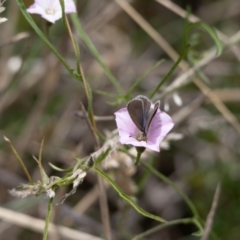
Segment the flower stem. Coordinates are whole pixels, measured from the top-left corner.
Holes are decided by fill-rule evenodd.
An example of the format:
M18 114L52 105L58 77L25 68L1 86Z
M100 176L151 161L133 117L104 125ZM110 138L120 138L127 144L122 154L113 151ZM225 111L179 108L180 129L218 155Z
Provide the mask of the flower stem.
M48 207L48 211L45 222L44 232L43 236L43 240L47 240L48 232L49 225L50 221L50 217L52 212L52 208L53 198L50 198L49 200Z
M135 160L135 165L139 165L138 164L140 160L141 155L145 150L147 148L143 147L136 147L137 153L136 162Z
M80 68L80 52L79 48L77 44L77 42L74 37L68 20L65 12L65 4L64 0L60 0L60 4L61 4L63 20L64 24L67 29L72 43L76 58L76 63L77 71L80 77L78 80L82 81L82 78Z
M139 151L137 154L135 165L139 165L138 164L140 160L141 154Z
M182 218L184 219L179 219L167 222L152 228L134 237L132 240L138 240L146 238L147 236L168 227L179 224L189 224L191 223L196 224L194 219L192 218Z
M153 99L153 97L160 88L167 80L171 75L177 67L181 61L186 55L190 47L190 45L187 45L183 52L179 57L177 61L176 61L172 67L162 80L153 90L149 95L150 100L152 97Z
M199 219L199 215L197 211L197 210L192 202L184 192L178 187L168 178L166 177L162 174L156 170L151 166L147 163L143 161L141 161L141 164L148 170L160 179L172 187L183 199L191 210L191 211L193 215L196 219Z
M183 199L190 209L193 215L192 222L197 226L199 230L198 232L193 234L193 235L197 236L201 236L203 232L202 224L200 223L199 218L200 220L199 215L197 210L192 202L184 192L178 187L168 178L156 170L151 166L147 163L143 161L141 161L141 163L145 168L156 176L167 184L171 186Z
M42 40L47 44L50 49L64 66L70 74L72 77L76 79L76 75L74 70L69 66L63 57L62 57L51 43L48 38L47 38L36 24L30 15L26 10L25 6L23 2L23 0L16 0L18 4L21 11L25 18L29 23Z

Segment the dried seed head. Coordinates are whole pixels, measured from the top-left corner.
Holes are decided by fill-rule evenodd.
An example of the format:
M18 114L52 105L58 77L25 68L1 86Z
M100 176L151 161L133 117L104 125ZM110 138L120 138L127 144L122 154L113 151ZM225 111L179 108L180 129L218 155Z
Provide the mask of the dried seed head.
M55 197L55 193L52 189L48 189L46 192L46 193L49 198L54 198Z
M82 171L78 173L80 174L78 174L76 179L75 179L73 183L73 187L74 189L78 187L80 183L81 184L82 183L87 173L81 169L78 169Z
M31 195L36 195L41 193L42 192L40 188L40 185L39 184L33 185L27 184L25 184L23 185L17 189L13 189L9 190L9 192L12 196L20 198L25 198Z

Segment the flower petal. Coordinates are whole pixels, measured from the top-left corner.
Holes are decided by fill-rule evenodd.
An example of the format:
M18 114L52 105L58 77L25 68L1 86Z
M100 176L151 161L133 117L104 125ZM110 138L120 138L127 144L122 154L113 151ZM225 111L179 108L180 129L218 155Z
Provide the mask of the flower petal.
M174 124L171 117L166 113L159 110L158 110L154 118L153 119L151 124L149 128L148 134L148 138L147 143L156 149L159 148L160 143L171 129L173 128Z
M34 3L34 4L30 6L27 10L27 12L31 13L32 14L40 14L41 15L45 13L45 9L40 6L36 3Z
M77 10L75 4L73 0L65 0L65 13L72 13L77 12Z
M42 18L43 18L52 23L54 23L58 20L62 18L62 12L55 12L57 13L50 15L52 14L46 14L48 13L41 14Z
M128 112L127 108L123 108L121 109L115 113L117 126L118 127L119 135L119 140L121 144L130 144L134 146L144 147L159 152L160 150L160 144L169 131L173 128L174 124L171 117L166 113L161 111L158 109L156 114L152 120L149 127L147 134L147 141L138 141L136 138L137 134L139 133L139 129L137 127L133 122ZM152 109L154 107L153 103L152 105Z
M42 16L42 18L43 18L50 22L54 23L61 18L62 18L62 11L61 7L60 2L59 0L35 0L35 3L28 8L27 11L32 14L38 14ZM73 0L65 0L65 12L66 14L76 12L76 8L75 4ZM52 14L47 13L50 9L52 12Z
M121 144L129 144L136 145L138 141L135 138L136 133L137 135L138 130L128 113L127 108L123 108L116 112L115 113L117 126L119 131L119 140Z

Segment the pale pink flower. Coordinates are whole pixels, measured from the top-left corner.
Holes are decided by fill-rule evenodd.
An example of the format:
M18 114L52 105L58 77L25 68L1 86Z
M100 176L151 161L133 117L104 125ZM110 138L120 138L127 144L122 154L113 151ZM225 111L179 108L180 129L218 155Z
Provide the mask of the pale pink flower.
M43 18L52 23L54 23L61 18L62 18L62 10L61 5L59 0L35 0L34 4L30 6L27 10L29 13L34 14L38 14L42 16ZM76 12L76 7L73 0L64 0L65 6L65 13L67 14Z
M163 112L158 109L150 124L149 128L147 132L146 140L137 140L139 135L140 130L138 128L134 123L130 116L127 108L123 108L116 112L115 113L117 126L119 133L119 140L121 144L130 144L137 147L144 147L159 152L160 150L160 143L172 128L173 128L174 124L171 117L167 113ZM153 109L155 105L151 104L151 109Z

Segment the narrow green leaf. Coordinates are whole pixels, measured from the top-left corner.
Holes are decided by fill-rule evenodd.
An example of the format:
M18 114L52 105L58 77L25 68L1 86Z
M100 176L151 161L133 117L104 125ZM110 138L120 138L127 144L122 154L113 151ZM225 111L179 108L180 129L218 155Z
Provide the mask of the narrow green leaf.
M84 43L85 43L89 50L99 63L112 83L118 92L119 94L123 95L123 91L117 79L106 65L102 59L101 56L93 44L90 39L85 32L78 18L77 14L72 14L71 17L73 23L77 32L82 39Z
M188 23L190 24L186 27L185 36L185 43L187 43L187 40L189 33L193 28L198 27L206 31L214 41L217 49L216 57L217 55L217 57L221 55L223 47L221 42L214 29L215 28L213 28L207 24L203 22L197 22L195 23Z
M49 162L48 164L55 170L61 172L68 172L72 171L72 168L66 169L64 169L60 168Z
M95 160L95 165L96 165L102 162L107 156L109 154L110 148L107 149L107 150L96 159Z
M127 93L127 94L125 95L130 96L137 86L141 83L143 79L157 67L164 62L164 59L157 61L154 65L149 68L138 78L130 88Z
M116 98L118 97L118 95L107 92L106 92L99 90L93 90L93 92L94 92L101 95L109 97Z
M191 224L191 223L195 224L194 219L190 218L182 218L184 219L180 219L169 221L169 222L158 225L152 228L147 230L147 231L141 233L133 238L132 240L148 239L147 236L149 236L151 234L158 232L163 229L165 228L179 224Z
M205 74L205 73L199 70L196 70L197 77L198 75L206 84L210 84L210 80L208 78ZM193 54L190 54L190 51L188 55L188 59L194 67L195 63L196 65L197 60L195 60Z
M118 193L121 198L125 200L138 212L142 215L151 219L153 219L160 222L165 222L167 221L158 216L152 214L146 211L139 206L133 201L131 197L130 197L124 193L122 191L113 181L113 180L109 178L106 174L96 167L94 167L95 171L105 179Z
M39 36L48 46L51 50L56 56L68 71L71 75L72 76L75 78L77 77L77 75L74 69L70 68L70 67L66 62L64 59L58 52L55 48L50 42L48 39L38 27L35 23L31 16L30 15L26 10L25 6L22 0L16 0L22 13L26 19L35 31Z
M198 236L199 237L203 235L203 228L201 224L197 219L193 219L196 226L197 226L199 230L196 232L191 235Z
M160 88L168 79L172 74L177 67L181 61L186 55L189 49L190 45L187 45L183 52L179 57L178 60L177 60L169 71L161 81L149 95L150 100L156 93Z
M157 177L173 188L183 199L189 207L191 209L192 213L196 219L197 218L199 217L197 210L192 202L184 192L173 183L170 179L166 177L155 169L150 165L147 163L143 161L140 161L141 165Z

